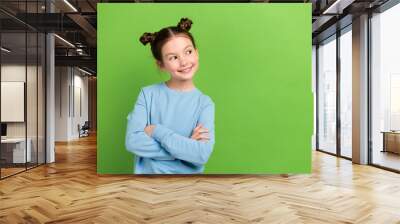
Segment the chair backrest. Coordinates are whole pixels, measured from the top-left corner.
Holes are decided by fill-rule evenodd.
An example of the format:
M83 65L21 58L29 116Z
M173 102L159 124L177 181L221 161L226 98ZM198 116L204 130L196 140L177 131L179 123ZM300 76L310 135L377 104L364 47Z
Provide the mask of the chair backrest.
M89 129L90 125L89 127L89 121L85 121L84 125L81 127L84 129Z

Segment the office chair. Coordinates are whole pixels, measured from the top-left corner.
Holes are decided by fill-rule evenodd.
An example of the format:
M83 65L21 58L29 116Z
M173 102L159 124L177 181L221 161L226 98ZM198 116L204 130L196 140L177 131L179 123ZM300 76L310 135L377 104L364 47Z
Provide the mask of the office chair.
M89 132L88 132L90 128L89 121L85 121L84 125L81 128L79 124L78 125L79 134L79 138L81 137L85 137L89 136Z

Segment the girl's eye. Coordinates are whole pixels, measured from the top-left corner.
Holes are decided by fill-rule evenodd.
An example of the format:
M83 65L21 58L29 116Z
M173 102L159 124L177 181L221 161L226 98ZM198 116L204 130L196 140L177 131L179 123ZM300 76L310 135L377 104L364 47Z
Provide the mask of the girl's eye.
M169 59L171 62L172 59L176 59L178 57L174 56L172 57L170 57Z
M191 52L189 54L193 53L192 52L192 50L188 50L187 52Z

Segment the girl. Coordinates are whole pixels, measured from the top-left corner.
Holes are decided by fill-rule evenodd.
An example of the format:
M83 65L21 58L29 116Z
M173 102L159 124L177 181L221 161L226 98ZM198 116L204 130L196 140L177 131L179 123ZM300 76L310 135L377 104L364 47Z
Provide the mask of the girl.
M193 36L189 33L192 23L190 19L182 18L177 26L166 27L155 33L145 33L139 38L143 45L150 43L152 53L159 69L169 73L170 78L167 82L163 82L144 87L141 90L133 110L128 116L128 120L125 145L128 150L136 155L135 164L135 174L184 174L203 173L204 165L208 160L212 152L215 141L214 134L214 115L215 107L211 98L196 88L193 82L193 78L199 66L198 53Z

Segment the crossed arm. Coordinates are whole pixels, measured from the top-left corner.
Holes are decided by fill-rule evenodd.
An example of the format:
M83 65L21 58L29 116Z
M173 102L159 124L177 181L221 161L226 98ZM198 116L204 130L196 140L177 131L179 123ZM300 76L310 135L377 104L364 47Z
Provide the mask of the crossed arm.
M176 133L172 130L161 124L155 124L150 137L145 131L148 123L147 120L148 116L143 91L141 91L133 112L128 117L128 125L126 137L126 148L131 152L138 156L156 159L159 160L174 160L175 158L197 164L205 164L212 152L215 141L214 126L214 115L215 109L214 104L211 100L203 107L197 124L202 124L208 131L208 136L209 140L205 141L198 137L196 138L189 138Z
M126 149L131 152L140 157L153 158L159 160L174 160L175 158L171 156L171 154L161 147L161 145L154 139L146 134L144 130L148 122L148 116L146 108L146 104L144 94L142 89L132 112L128 116L128 121L125 142Z

